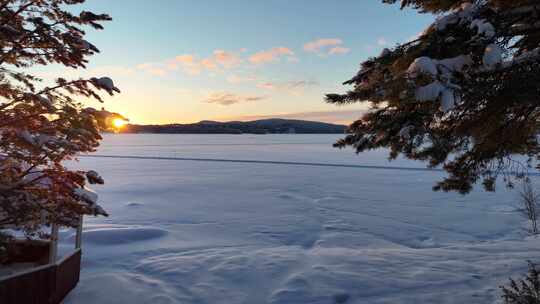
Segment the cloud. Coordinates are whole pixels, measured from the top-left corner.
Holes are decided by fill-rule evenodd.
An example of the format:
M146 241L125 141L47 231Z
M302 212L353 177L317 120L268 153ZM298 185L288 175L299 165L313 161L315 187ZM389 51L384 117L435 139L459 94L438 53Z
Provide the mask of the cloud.
M218 69L218 64L213 60L209 58L204 58L206 59L202 59L200 62L201 67L207 69L205 70L213 71Z
M201 59L198 59L195 55L187 54L176 56L174 60L170 63L174 68L178 65L182 66L185 71L189 74L199 74L203 70L210 71L214 71L222 69L230 69L240 64L243 61L240 57L233 53L217 49L219 50L214 50L213 54L209 57Z
M187 54L183 54L177 56L167 64L168 68L171 70L177 70L181 66L185 72L192 75L196 75L200 74L203 66L202 66L201 62L197 59L195 55Z
M330 49L328 53L329 55L340 54L345 54L350 52L350 48L347 48L338 46Z
M249 61L254 64L262 64L271 62L276 61L280 59L280 57L287 56L290 60L290 58L294 58L294 53L291 49L284 47L276 47L271 49L258 52L249 57Z
M201 57L195 54L181 54L170 59L159 62L142 63L136 66L137 69L144 71L152 75L164 76L173 71L181 70L190 75L198 75L204 72L209 72L211 76L217 72L221 72L237 68L247 61L253 64L259 65L277 61L284 57L290 62L299 62L292 50L286 47L281 46L257 52L248 57L245 53L249 50L241 47L237 53L219 49L214 50L210 56L205 57ZM231 76L226 79L231 83L238 83L247 81L247 79L241 80L237 77Z
M303 87L318 86L320 85L318 81L310 80L301 80L297 81L290 81L287 83L288 87L293 88Z
M317 52L326 47L331 46L340 45L344 42L340 39L336 38L327 38L323 39L320 39L306 43L304 46L304 50L308 51L309 52Z
M213 92L208 95L202 102L214 104L227 105L231 105L244 102L253 102L263 100L267 98L267 96L243 96L232 93L224 92Z
M304 50L307 52L314 53L320 55L330 55L343 54L348 53L351 49L343 47L343 41L338 38L322 38L324 39L319 39L309 42L304 45Z
M235 74L231 74L233 75L230 75L226 78L227 82L234 84L244 83L247 82L251 82L256 80L256 77L254 76L240 76Z
M303 95L306 89L310 87L319 86L319 82L311 80L296 80L292 81L278 82L273 82L269 81L258 83L256 86L257 88L265 90L270 90L287 93L292 95L299 96Z
M143 63L136 66L137 70L142 70L152 75L159 76L164 76L168 73L169 69L165 66L161 64L157 63Z
M294 80L296 81L276 82L261 82L256 85L258 88L270 90L280 90L285 91L289 93L296 94L300 94L305 88L309 87L320 86L319 82L311 80Z
M249 97L244 97L244 100L247 101L258 101L263 100L267 98L266 96L247 96Z
M180 64L189 65L194 65L196 64L196 60L194 55L189 54L186 54L182 55L176 56L171 64L180 63Z
M275 87L273 83L269 82L262 82L264 83L259 83L256 85L258 88L265 89L275 89Z
M245 48L241 48L237 53L219 49L214 50L211 55L205 57L201 57L195 54L182 54L178 55L173 58L159 62L155 62L143 63L136 66L137 70L141 70L153 75L164 76L173 71L180 70L191 75L198 75L204 72L209 72L211 76L217 72L221 72L240 67L245 61L258 65L278 61L282 58L286 58L290 62L299 62L292 50L286 47L281 46L257 52L248 57L245 53L249 50ZM231 83L238 83L255 80L253 79L241 79L235 76L231 76L226 79Z
M233 53L227 52L223 50L215 50L213 53L213 58L211 59L224 68L229 69L234 67L238 65L242 62L242 59L235 54Z
M174 70L182 69L186 73L192 75L198 75L204 71L213 72L221 70L234 68L242 62L241 58L235 54L224 50L219 49L213 51L212 55L205 58L200 58L196 55L192 54L182 54L160 63L145 63L137 65L137 69L142 70L153 75L163 76Z

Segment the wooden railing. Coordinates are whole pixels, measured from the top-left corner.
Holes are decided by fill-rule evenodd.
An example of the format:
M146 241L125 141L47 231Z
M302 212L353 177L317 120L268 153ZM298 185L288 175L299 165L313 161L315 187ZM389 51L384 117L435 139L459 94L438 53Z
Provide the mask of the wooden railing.
M61 303L62 301L72 289L74 289L79 281L80 274L81 260L81 250L77 249L73 254L66 257L57 263L56 272L56 278L55 291L53 299L53 303Z
M0 303L5 304L60 304L65 297L77 284L79 280L81 260L81 249L76 249L73 253L55 263L42 266L23 272L2 278L0 278Z

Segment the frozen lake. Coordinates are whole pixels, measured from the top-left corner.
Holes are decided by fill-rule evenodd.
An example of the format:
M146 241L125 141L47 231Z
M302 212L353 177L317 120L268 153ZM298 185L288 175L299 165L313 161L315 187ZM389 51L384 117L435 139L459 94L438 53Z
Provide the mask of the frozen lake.
M400 160L389 163L383 150L355 156L352 150L337 150L331 146L339 135L107 135L96 157L83 157L74 166L98 171L106 180L106 185L93 188L100 194L100 200L111 216L107 218L85 218L84 258L81 282L68 298L66 303L244 303L248 304L281 303L493 303L500 296L497 286L526 269L526 260L536 258L540 252L540 241L527 237L523 230L524 222L517 210L517 193L500 187L496 193L486 193L479 189L467 196L451 193L432 192L431 188L444 173L424 170L423 163ZM62 247L71 246L70 231L63 231Z

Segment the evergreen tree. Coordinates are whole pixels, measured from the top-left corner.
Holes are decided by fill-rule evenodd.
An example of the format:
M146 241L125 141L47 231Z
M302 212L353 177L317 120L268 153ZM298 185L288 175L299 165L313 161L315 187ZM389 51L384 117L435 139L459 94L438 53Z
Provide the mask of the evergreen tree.
M358 152L380 148L389 148L391 160L401 155L411 159L425 161L432 167L441 166L450 174L435 186L434 190L469 192L477 181L482 181L486 190L493 191L495 181L501 176L511 187L515 176L519 177L538 167L540 152L538 137L540 126L540 0L401 0L401 7L412 7L423 13L438 14L437 20L414 40L390 49L384 49L378 57L370 58L361 64L361 70L345 84L354 88L344 94L327 94L327 101L336 104L363 102L370 103L370 111L350 126L348 135L336 143L337 147L353 146ZM382 0L392 4L398 0Z
M75 171L64 167L63 161L73 159L77 154L95 151L101 138L99 132L106 126L105 122L112 114L108 112L85 107L77 98L102 100L98 94L100 90L111 95L119 91L109 77L69 80L58 78L52 85L27 72L33 67L55 64L75 69L84 68L88 57L98 52L96 47L84 39L84 27L102 30L101 22L110 20L110 16L84 11L75 16L73 5L83 4L86 0L0 0L0 233L7 228L23 230L30 236L36 234L44 223L55 223L74 226L80 214L107 215L96 201L98 197L85 186L89 183L104 183L96 171Z

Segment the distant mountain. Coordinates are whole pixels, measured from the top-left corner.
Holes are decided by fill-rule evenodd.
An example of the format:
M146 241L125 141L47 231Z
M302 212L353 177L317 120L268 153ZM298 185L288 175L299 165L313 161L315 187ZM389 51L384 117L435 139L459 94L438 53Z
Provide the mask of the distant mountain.
M226 122L206 121L190 124L143 125L129 124L123 128L122 133L150 133L173 134L241 134L245 133L250 134L284 134L288 133L309 134L341 134L345 132L346 126L319 122L298 120L280 119L265 119L246 122L236 121Z

